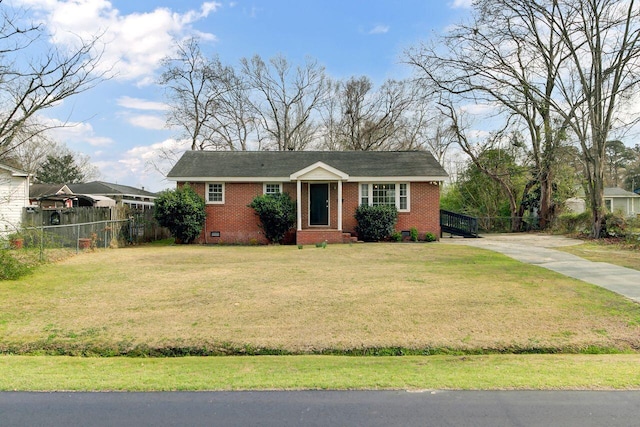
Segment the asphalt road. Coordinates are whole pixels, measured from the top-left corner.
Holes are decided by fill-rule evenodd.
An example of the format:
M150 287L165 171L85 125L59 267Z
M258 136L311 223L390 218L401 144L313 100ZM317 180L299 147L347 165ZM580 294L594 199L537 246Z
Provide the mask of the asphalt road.
M0 393L0 426L262 426L526 426L605 426L610 427L640 425L640 391L597 392L589 391L444 391L408 392L404 391L293 391L289 392L195 392L121 393L30 393L18 392Z

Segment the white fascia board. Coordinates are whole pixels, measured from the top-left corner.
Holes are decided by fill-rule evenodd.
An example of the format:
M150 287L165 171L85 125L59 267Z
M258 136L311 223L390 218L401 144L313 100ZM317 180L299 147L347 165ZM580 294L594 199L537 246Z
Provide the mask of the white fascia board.
M168 177L167 179L171 181L182 182L290 182L296 180L289 177ZM443 182L448 178L441 176L365 176L361 177L357 176L348 176L345 182Z
M291 174L290 179L293 181L297 180L307 174L317 169L321 169L330 173L343 180L347 180L350 176L344 172L337 169L323 162L319 161L305 168Z
M290 182L290 177L167 177L167 180L179 182L243 182L247 183L258 182Z
M351 176L353 177L349 177L349 182L369 182L373 183L390 182L444 182L446 179L446 177L438 176L384 176L373 177L369 176L361 177L355 177Z

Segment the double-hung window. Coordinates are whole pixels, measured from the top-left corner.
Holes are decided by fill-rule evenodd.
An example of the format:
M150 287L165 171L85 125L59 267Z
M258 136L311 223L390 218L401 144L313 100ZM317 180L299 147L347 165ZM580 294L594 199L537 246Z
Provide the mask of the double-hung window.
M266 194L278 194L282 192L282 184L280 183L265 183L263 186L263 193Z
M409 203L409 183L360 183L360 205L376 206L383 205L395 206L400 211L409 212L410 201Z
M408 195L408 184L404 183L400 183L399 186L398 211L405 211L409 210Z
M216 204L224 204L224 183L207 183L206 199L207 203Z

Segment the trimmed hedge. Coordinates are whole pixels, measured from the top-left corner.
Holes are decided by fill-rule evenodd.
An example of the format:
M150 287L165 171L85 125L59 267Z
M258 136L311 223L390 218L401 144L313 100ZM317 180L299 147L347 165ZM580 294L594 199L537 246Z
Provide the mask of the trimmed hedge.
M282 241L285 235L296 223L296 204L287 193L278 193L276 194L267 194L255 197L249 206L255 210L260 219L262 228L267 239L273 243L278 243Z
M155 209L154 216L160 225L169 229L172 235L180 242L185 244L190 243L200 236L206 218L205 207L205 200L192 189L189 185L185 184L184 186L175 190L164 190L155 201Z
M355 217L357 222L356 231L360 239L366 241L379 241L389 238L394 232L398 214L395 206L390 206L382 205L376 206L360 205L356 210Z

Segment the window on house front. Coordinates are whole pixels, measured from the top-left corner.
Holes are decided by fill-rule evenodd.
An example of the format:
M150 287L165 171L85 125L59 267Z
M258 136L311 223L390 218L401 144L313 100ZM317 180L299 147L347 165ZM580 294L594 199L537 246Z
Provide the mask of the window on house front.
M265 183L264 186L264 194L278 194L282 192L282 184L280 183Z
M361 188L360 189L361 193L360 202L361 205L369 205L369 193L368 188L369 190L369 184L361 184Z
M400 211L409 211L409 183L362 183L360 186L360 204L374 206L384 205L395 206Z
M386 205L395 206L395 184L372 184L372 206Z
M220 204L224 203L224 183L207 183L207 203L213 203Z
M398 210L408 210L408 192L407 185L406 183L403 183L399 184L399 203Z
M604 200L605 204L605 207L608 212L613 212L613 199L606 199Z

